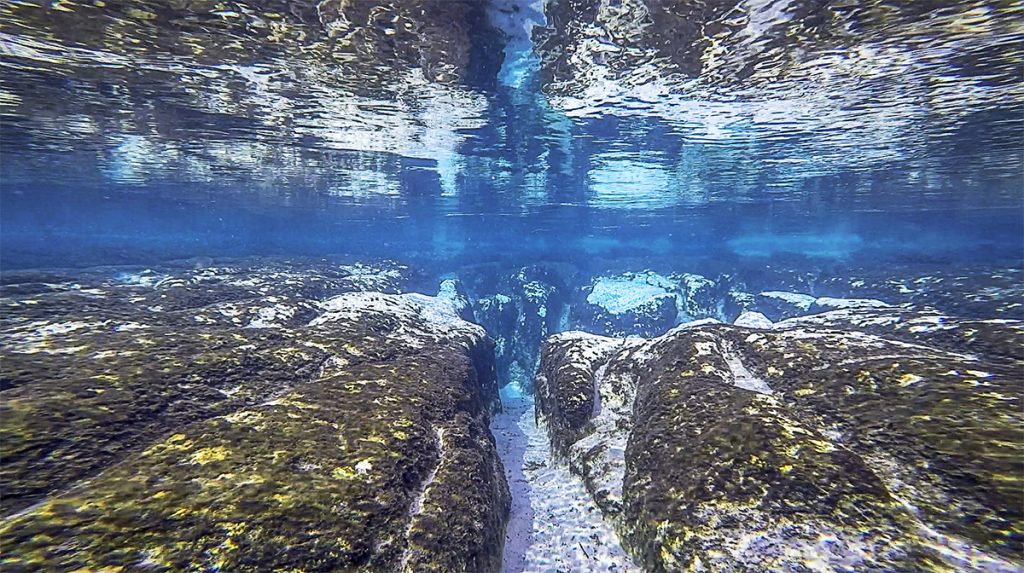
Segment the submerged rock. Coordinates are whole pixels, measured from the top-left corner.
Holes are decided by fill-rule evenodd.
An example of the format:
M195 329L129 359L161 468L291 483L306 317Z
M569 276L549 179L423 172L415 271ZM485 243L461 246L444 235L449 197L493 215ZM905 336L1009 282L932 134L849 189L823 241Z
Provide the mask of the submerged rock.
M468 297L462 284L458 279L445 279L440 284L437 297L449 301L457 315L464 320L474 322L474 313Z
M1018 571L1024 543L1024 443L1020 438L1024 323L1004 320L968 320L895 308L850 308L782 322L760 331L719 324L689 325L650 340L601 338L571 332L548 339L537 381L539 414L547 422L553 447L583 479L599 507L616 525L627 548L646 570L805 570L809 562L825 569Z
M512 349L516 376L510 376L526 392L532 391L531 380L531 373L535 371L539 358L539 350L544 339L552 333L557 331L561 309L564 305L564 287L556 273L545 267L527 267L515 274L510 281L512 295L517 302L519 311Z
M720 283L698 274L683 273L666 276L650 271L643 271L596 277L590 285L584 286L574 304L570 324L573 329L609 336L657 336L680 324L710 318L721 319L725 312L725 302Z
M108 566L163 571L189 569L244 571L300 569L307 571L498 571L509 492L488 426L490 412L498 406L492 344L481 327L462 320L452 297L348 291L323 300L301 299L314 316L301 325L293 317L272 328L246 328L221 312L226 304L257 307L281 279L267 269L251 268L226 281L218 269L206 268L198 281L188 272L174 273L146 287L140 282L50 283L44 288L5 289L3 326L3 398L0 410L4 523L0 528L4 570L101 570ZM380 282L365 275L356 281L371 287Z
M717 281L709 279L702 275L690 273L684 273L680 275L671 275L680 285L679 316L677 317L679 324L708 318L723 319L725 303L722 291L722 277Z
M815 302L815 297L800 293L781 291L765 291L755 295L755 309L763 314L772 321L778 321L797 316L808 314Z
M772 327L774 323L763 314L758 312L746 311L741 314L733 323L736 326L741 326L751 328L766 329Z
M700 270L715 273L713 279L701 274L676 272L663 275L652 271L623 272L588 278L570 265L547 263L510 269L499 265L479 265L458 271L467 286L464 296L470 299L474 318L496 341L496 361L500 380L529 394L543 339L551 334L575 329L606 336L658 336L683 323L711 318L725 322L736 322L744 313L750 313L739 324L755 328L767 328L771 322L853 306L911 305L907 308L927 309L935 301L952 308L971 310L969 316L1003 315L1014 316L1024 308L1014 296L1013 279L1022 276L1018 271L980 267L964 271L954 279L948 276L949 272L934 268L919 269L907 279L896 279L892 272L839 269L845 278L823 278L823 270L778 265L768 269L735 271L720 267ZM959 295L949 289L964 289ZM958 304L961 298L974 302ZM629 265L643 264L632 260Z
M511 297L503 294L498 294L479 299L473 302L474 314L478 323L484 326L495 343L496 367L501 381L507 383L511 380L509 373L515 361L515 357L513 353L518 315L518 310Z
M938 309L945 313L961 317L981 318L998 316L1005 318L1024 319L1024 268L992 268L986 265L966 266L901 265L875 269L859 269L822 280L822 291L834 296L877 299L897 304L911 304L916 307Z
M734 319L744 310L762 311L771 318L772 313L758 307L750 292L804 293L818 302L827 303L830 299L871 300L896 305L908 305L920 309L937 309L947 314L962 317L982 318L999 316L1005 318L1024 319L1024 269L979 264L975 265L922 263L876 265L851 268L844 264L808 270L802 266L774 264L770 269L741 269L731 275L733 292L726 297L726 319ZM790 316L832 310L826 303L812 308L790 310ZM810 299L804 298L802 306Z
M587 331L614 336L631 335L652 336L663 333L678 322L679 285L656 273L647 271L639 273L626 273L622 275L598 278L582 292L583 298L574 305L572 321L575 326Z
M755 295L741 290L731 289L725 295L723 303L723 314L726 321L733 321L745 312L757 312L756 299Z
M809 314L815 314L839 309L858 308L882 308L890 306L888 303L874 299L859 299L847 298L825 297L816 298L809 309Z

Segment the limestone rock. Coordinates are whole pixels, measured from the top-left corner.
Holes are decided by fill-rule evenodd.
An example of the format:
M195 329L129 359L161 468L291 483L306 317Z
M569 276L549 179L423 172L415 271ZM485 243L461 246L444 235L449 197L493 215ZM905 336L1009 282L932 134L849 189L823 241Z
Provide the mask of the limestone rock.
M481 289L486 293L473 304L479 321L495 339L497 346L497 361L501 383L511 384L521 392L532 393L532 374L536 371L542 342L550 335L564 329L568 312L567 285L573 270L561 265L546 265L538 264L512 270L502 269L494 273Z
M517 308L511 297L503 294L496 294L478 299L473 303L474 312L477 322L485 328L495 343L495 361L499 379L506 383L510 380L509 372L514 363L515 359L513 352L518 314Z
M818 297L809 308L809 314L815 314L838 309L855 308L881 308L890 306L888 303L875 299L838 298L834 297Z
M582 330L604 335L619 336L629 335L652 336L664 333L678 322L678 285L665 277L649 271L639 273L626 273L621 275L598 277L589 287L585 287L581 299L573 307L573 324Z
M1024 268L993 268L987 265L967 266L961 264L950 266L918 265L894 265L881 269L871 268L854 270L832 276L822 281L820 288L822 294L861 299L876 299L896 304L911 304L916 307L936 309L955 316L985 318L996 317L1024 319Z
M741 314L733 323L736 326L740 326L749 328L766 329L772 328L773 322L767 318L763 313L748 311Z
M465 321L474 322L474 313L468 296L461 282L458 279L450 278L441 282L437 296L438 298L448 300L459 317Z
M490 410L498 404L492 345L481 327L462 320L451 298L375 292L334 292L330 298L300 300L314 316L296 325L297 313L273 328L249 328L221 312L229 303L241 308L260 307L284 276L299 277L314 270L296 266L287 271L253 268L238 272L165 270L151 283L98 279L102 274L56 283L23 283L3 288L3 305L20 311L4 314L0 337L5 358L0 367L5 382L0 410L4 523L0 528L5 570L97 570L115 566L161 571L190 569L244 571L302 569L308 571L498 571L509 504L508 490L488 425ZM321 284L380 284L367 275L326 280Z
M806 294L784 291L765 291L755 295L755 310L765 315L769 320L777 321L810 313L812 305L814 305L816 298Z
M722 281L711 280L702 275L690 273L684 273L679 275L672 274L672 278L677 280L681 287L678 322L683 323L708 318L715 318L720 320L724 319L724 299L722 291Z
M745 312L757 311L756 299L756 295L741 290L731 289L725 294L723 305L723 316L726 321L733 321Z
M627 548L646 570L800 570L810 562L841 570L915 570L938 567L967 571L1017 571L1024 546L1024 443L1020 440L1024 327L1019 321L963 319L896 308L849 308L785 321L760 331L719 324L691 325L647 341L558 336L548 341L538 378L538 405L549 426L553 445L584 480L605 516L614 520Z

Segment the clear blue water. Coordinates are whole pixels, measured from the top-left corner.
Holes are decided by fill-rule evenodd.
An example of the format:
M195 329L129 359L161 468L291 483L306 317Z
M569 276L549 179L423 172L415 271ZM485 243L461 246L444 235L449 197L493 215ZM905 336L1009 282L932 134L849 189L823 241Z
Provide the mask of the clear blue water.
M1024 538L1024 392L1024 1L1014 0L0 0L0 548L4 571L638 571L1023 571Z
M351 254L437 261L549 258L583 260L640 256L680 261L729 258L757 265L778 256L806 257L810 261L998 260L1017 266L1022 253L1022 99L1019 6L1011 2L915 3L911 5L823 3L675 3L667 1L530 1L377 3L362 1L313 4L8 3L4 4L0 184L4 268L132 263L192 256Z

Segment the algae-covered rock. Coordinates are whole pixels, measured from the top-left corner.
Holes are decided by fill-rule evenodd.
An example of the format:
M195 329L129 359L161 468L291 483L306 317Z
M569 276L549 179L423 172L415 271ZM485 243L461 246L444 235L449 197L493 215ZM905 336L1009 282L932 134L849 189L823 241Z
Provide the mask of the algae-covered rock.
M583 478L602 511L615 522L626 546L647 570L804 571L811 563L821 570L938 570L1019 571L1024 539L1024 440L1021 436L1021 323L1007 320L965 320L896 308L850 308L782 322L759 330L719 324L686 325L649 341L600 339L601 355L595 357L593 338L561 335L548 340L538 378L538 409L549 425L553 445Z
M898 304L911 304L918 308L932 308L950 315L967 318L1001 318L1024 319L1024 268L993 268L989 265L954 265L942 266L917 264L913 265L887 265L882 268L873 267L838 273L822 280L819 286L820 295L864 299L875 299Z
M614 515L621 511L621 504L625 449L631 423L631 413L635 391L634 378L617 369L626 362L613 359L643 345L641 339L616 339L572 331L553 336L546 342L536 380L536 416L546 424L554 457L568 461L571 470L581 476L588 491L605 514Z
M611 338L574 331L551 336L545 344L541 356L541 368L536 378L537 416L545 418L549 425L549 430L554 452L564 456L569 445L577 440L599 406L596 401L598 395L596 387L600 382L599 374L601 363L621 343Z
M20 309L4 323L3 400L0 422L5 520L0 529L4 571L68 570L385 571L497 571L509 503L508 490L488 427L489 414L497 404L492 345L481 327L463 321L451 299L412 294L346 291L326 299L301 299L315 316L305 324L255 328L218 321L162 320L171 312L146 309L158 286L132 283L90 286L96 305L83 301L81 288L7 292L3 303ZM193 307L164 291L163 304L200 317L230 301L259 300L259 288L271 288L263 271L251 268L247 295L207 284L202 307ZM188 284L187 273L171 274L163 280ZM133 306L124 303L138 297L147 299Z

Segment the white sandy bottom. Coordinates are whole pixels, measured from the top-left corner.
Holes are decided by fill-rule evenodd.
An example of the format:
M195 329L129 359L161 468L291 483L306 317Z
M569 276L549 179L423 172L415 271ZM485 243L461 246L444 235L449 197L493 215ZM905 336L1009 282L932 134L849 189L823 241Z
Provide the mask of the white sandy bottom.
M546 431L536 426L532 398L502 394L504 412L494 416L491 426L511 490L512 504L503 559L504 573L543 572L638 571L622 548L610 524L604 521L598 508L589 496L581 480L553 461Z

